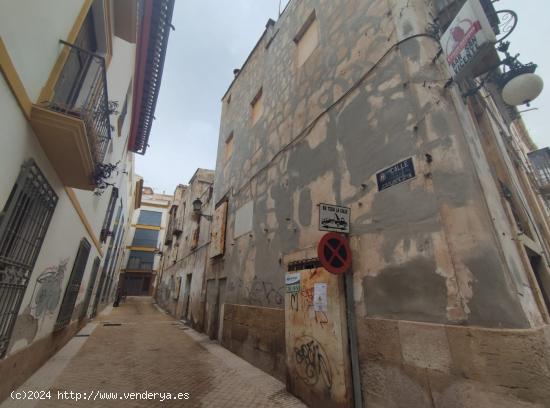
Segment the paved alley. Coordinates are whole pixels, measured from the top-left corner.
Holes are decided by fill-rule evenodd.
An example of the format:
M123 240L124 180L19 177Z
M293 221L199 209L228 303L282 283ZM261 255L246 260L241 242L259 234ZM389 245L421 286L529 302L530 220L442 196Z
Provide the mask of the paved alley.
M51 391L51 398L38 401L15 401L9 398L0 407L62 407L83 406L106 407L206 407L210 408L249 407L306 407L302 403L285 391L284 384L249 364L204 336L188 328L159 310L149 298L130 298L118 308L113 308L111 313L97 317L97 326L88 326L50 361L21 387L18 391Z

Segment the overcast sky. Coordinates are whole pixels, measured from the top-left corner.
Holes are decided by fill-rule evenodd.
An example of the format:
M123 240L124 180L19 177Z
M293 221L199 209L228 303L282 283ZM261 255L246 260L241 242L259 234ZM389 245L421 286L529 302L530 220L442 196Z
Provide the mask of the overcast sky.
M137 155L136 172L145 177L145 185L153 187L155 191L171 194L178 183L187 184L198 167L214 169L215 165L221 107L221 98L233 79L233 69L241 66L262 33L269 18L277 19L279 0L176 0L172 24L177 28L170 35L161 88L148 148L145 156ZM497 9L512 9L519 14L519 25L510 37L512 54L521 53L520 61L524 63L532 61L540 65L537 71L548 83L542 94L530 107L539 109L523 113L523 117L534 140L541 148L550 145L550 135L547 118L550 114L550 22L548 15L550 11L550 0L501 0L494 4ZM281 0L283 7L287 0Z

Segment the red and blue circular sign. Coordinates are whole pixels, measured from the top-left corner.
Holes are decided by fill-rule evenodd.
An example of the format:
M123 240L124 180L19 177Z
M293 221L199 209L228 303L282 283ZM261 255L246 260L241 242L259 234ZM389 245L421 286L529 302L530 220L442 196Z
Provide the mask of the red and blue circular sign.
M351 251L347 239L344 235L335 232L331 232L324 235L319 242L317 249L319 260L322 266L329 272L335 274L344 274L351 266Z

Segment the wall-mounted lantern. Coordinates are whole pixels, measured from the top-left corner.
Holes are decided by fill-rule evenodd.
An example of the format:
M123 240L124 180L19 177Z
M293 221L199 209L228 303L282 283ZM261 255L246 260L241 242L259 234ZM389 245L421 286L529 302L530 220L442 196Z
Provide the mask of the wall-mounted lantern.
M505 58L497 65L493 67L491 71L493 71L500 66L504 67L502 72L492 72L475 88L469 90L462 95L465 96L471 96L477 93L483 86L486 81L492 81L501 89L502 97L505 103L509 105L516 106L529 103L539 96L542 91L544 84L542 78L535 73L537 65L533 63L523 64L518 60L519 53L514 56L510 55L508 51L510 44L509 42L502 42L497 49L497 50L505 54Z
M528 104L541 94L543 87L543 79L535 73L537 65L532 63L523 64L516 58L520 55L512 56L508 53L509 43L505 42L500 45L498 50L504 53L507 57L501 62L508 70L496 75L494 80L502 90L502 95L503 99L507 104L515 106L524 104Z
M200 219L201 216L208 220L208 221L212 221L212 215L208 215L202 214L202 201L198 198L193 201L192 206L193 204L193 213Z

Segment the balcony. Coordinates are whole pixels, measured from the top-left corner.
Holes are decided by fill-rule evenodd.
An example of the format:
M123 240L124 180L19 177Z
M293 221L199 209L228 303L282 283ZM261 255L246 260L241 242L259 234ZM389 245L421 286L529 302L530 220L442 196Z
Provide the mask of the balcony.
M534 173L534 175L540 191L544 195L550 195L550 148L547 147L528 153L528 156L532 166Z
M108 146L111 139L110 108L108 99L105 62L103 57L71 44L63 42L67 57L65 63L55 86L53 94L49 101L42 101L31 108L31 124L46 154L65 186L94 191L96 184L94 178L99 165L103 164Z

